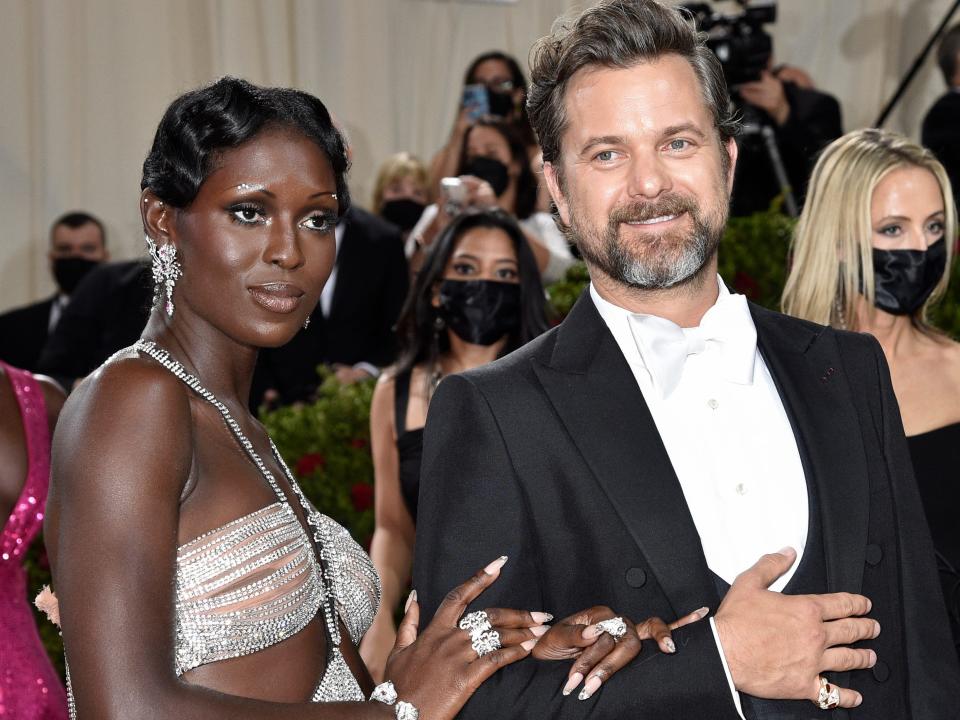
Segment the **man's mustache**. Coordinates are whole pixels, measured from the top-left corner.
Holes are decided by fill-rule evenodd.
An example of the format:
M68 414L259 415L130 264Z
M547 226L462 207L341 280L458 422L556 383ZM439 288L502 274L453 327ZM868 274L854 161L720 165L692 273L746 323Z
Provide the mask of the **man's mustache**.
M668 194L655 201L641 202L635 202L617 206L609 213L609 222L612 227L627 222L642 222L665 216L679 215L685 212L696 214L700 207L692 198L676 194Z

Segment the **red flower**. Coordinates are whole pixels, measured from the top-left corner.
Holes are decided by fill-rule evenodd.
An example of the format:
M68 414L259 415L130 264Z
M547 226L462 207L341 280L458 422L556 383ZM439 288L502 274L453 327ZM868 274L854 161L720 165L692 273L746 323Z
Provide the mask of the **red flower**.
M351 489L351 498L355 511L362 512L371 509L373 505L373 486L366 483L355 483Z
M760 287L758 282L751 276L744 272L740 271L736 273L733 281L734 289L744 295L749 299L756 300L760 294Z
M362 450L367 447L367 440L363 438L354 438L349 441L350 446L357 449Z
M318 453L309 453L302 456L297 462L295 468L296 475L300 477L305 477L311 474L318 468L323 469L326 464L326 460L324 456Z

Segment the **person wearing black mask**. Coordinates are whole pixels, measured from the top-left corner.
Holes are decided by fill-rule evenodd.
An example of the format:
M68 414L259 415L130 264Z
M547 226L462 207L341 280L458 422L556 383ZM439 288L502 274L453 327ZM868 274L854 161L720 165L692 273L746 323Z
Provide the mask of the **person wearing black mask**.
M913 465L936 550L938 568L957 647L960 654L960 485L955 479L960 459L960 345L930 325L926 312L947 290L957 234L957 215L948 174L930 151L894 133L870 129L851 132L828 146L815 167L794 240L793 260L783 299L785 312L820 323L871 334L879 341L888 363Z
M460 214L435 240L410 292L398 324L401 348L398 363L383 374L376 387L371 408L371 441L374 460L376 527L370 553L384 583L381 609L361 645L361 654L375 676L382 672L396 633L392 617L410 576L416 515L422 430L433 391L444 376L491 362L519 347L547 329L544 294L534 256L519 225L505 213L497 209Z
M428 188L429 182L426 169L419 159L407 152L400 152L389 157L381 166L376 179L372 205L376 214L399 228L405 239L420 218L430 199Z
M428 246L459 210L468 207L498 207L517 219L537 260L544 282L548 284L561 278L566 270L574 261L568 244L549 213L537 211L537 181L529 166L524 145L516 129L501 120L481 119L469 129L464 136L457 173L465 191L462 202L452 202L445 192L441 192L438 203L427 207L408 239L406 249L412 265L416 265L418 251Z
M104 225L99 219L85 212L76 211L62 215L52 225L48 255L50 271L58 289L55 295L43 301L12 310L0 316L0 358L12 365L37 373L40 355L49 335L57 326L74 290L80 282L94 267L108 259Z

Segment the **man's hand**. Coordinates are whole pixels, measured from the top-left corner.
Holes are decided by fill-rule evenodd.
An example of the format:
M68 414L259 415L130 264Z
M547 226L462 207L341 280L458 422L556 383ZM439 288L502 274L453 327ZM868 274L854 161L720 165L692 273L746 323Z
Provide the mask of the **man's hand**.
M341 364L334 364L333 367L336 378L341 384L348 385L371 378L371 376L366 370L359 368Z
M881 628L875 620L861 617L871 610L870 600L864 596L846 593L792 596L769 591L768 587L791 567L796 558L795 550L787 548L777 553L765 555L751 568L738 576L721 604L714 621L728 666L736 689L754 696L769 699L807 699L815 702L819 691L818 674L873 667L877 660L875 651L845 647L858 641L877 637ZM863 701L858 692L840 688L840 707L855 707Z
M789 117L790 109L781 80L765 69L761 74L760 80L743 84L738 87L739 94L744 101L767 112L779 126L783 126Z

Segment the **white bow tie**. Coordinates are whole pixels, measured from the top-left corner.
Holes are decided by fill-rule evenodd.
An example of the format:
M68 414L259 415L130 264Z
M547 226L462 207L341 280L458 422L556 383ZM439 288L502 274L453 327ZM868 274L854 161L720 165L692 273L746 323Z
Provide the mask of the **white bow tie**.
M752 384L756 350L756 330L744 296L722 292L716 304L707 311L698 327L683 328L666 319L650 315L630 314L630 327L642 359L661 398L667 398L680 382L687 356L705 351L710 343L717 343L717 370L721 376L735 383Z

